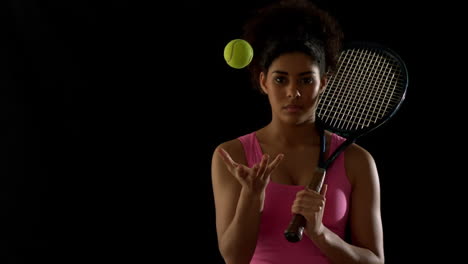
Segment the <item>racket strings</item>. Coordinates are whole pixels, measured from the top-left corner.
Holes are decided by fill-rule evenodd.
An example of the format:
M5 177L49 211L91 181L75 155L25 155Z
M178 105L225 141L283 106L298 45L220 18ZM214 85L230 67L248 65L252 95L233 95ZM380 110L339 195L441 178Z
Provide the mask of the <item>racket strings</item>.
M339 66L335 74L331 76L326 90L321 96L317 110L318 116L326 123L338 129L355 130L367 127L377 122L388 114L400 101L403 90L404 76L397 61L383 52L378 52L374 50L364 49L348 50L342 53L339 59Z

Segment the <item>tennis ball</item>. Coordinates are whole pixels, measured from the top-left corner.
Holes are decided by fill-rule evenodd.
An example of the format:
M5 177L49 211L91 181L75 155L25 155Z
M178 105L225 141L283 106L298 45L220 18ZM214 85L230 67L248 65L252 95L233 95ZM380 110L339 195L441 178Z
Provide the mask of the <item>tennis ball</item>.
M253 50L250 44L246 41L242 39L234 39L229 42L225 47L224 52L224 57L228 65L234 68L239 69L246 67L251 61L253 57Z

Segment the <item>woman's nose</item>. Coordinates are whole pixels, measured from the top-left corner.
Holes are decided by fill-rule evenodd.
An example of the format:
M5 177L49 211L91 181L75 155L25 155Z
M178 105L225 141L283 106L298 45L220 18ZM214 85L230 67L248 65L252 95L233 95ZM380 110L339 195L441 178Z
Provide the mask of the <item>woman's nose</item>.
M301 96L300 92L297 86L298 85L292 84L288 87L287 93L289 94L287 94L288 98L297 98Z

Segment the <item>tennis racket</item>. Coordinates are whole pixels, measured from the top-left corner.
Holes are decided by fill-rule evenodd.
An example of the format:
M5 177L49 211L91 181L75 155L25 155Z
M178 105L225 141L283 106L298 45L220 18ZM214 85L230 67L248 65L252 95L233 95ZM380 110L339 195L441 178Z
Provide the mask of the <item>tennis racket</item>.
M320 135L320 148L319 163L308 188L320 192L324 181L327 169L342 152L358 138L377 128L389 120L399 109L404 100L408 84L408 73L404 62L394 51L378 44L360 43L353 43L344 48L340 54L336 70L333 74L328 76L328 86L320 97L316 112L316 122ZM306 221L302 215L294 214L284 234L287 240L291 242L301 241ZM325 129L338 134L347 139L324 161L325 145Z

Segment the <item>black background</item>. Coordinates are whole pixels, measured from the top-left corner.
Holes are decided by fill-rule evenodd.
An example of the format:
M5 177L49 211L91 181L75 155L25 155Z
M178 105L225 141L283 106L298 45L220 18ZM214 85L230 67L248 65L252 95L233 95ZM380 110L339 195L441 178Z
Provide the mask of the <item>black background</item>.
M269 121L267 100L250 88L247 71L229 68L223 60L224 45L232 39L240 37L242 24L252 11L270 1L189 1L147 4L118 1L95 3L91 1L67 1L7 0L0 5L3 38L0 51L1 78L0 100L2 128L0 146L0 204L1 208L0 255L2 263L72 262L82 260L89 262L132 261L143 259L156 262L166 257L176 264L191 261L206 263L223 263L217 250L210 168L212 151L218 144L262 127ZM404 1L316 1L339 19L347 39L377 42L396 50L407 64L410 82L406 99L400 111L390 122L357 142L373 154L380 172L386 263L408 263L443 260L454 257L457 246L451 235L457 232L463 218L453 214L463 194L455 191L456 181L447 179L464 173L453 166L460 162L454 152L463 145L463 136L443 126L452 120L463 121L463 105L457 104L465 87L452 83L461 54L458 40L462 34L456 18L457 7L452 5L420 5L411 7ZM443 117L444 123L435 122Z

